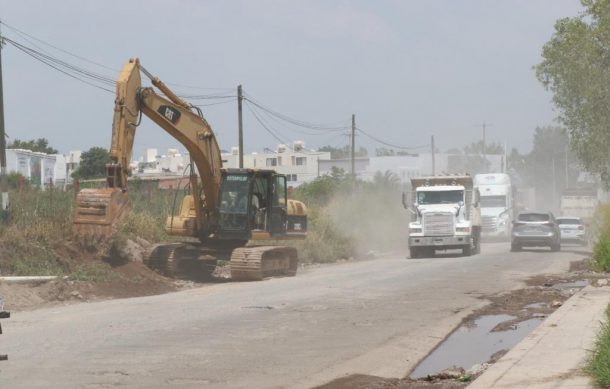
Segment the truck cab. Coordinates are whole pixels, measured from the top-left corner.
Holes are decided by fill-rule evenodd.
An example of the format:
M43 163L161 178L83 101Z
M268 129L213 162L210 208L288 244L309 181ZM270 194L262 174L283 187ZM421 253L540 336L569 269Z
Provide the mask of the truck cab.
M500 173L494 174L479 174L474 177L474 184L478 189L480 193L480 199L482 226L482 236L495 237L510 238L511 228L513 217L513 190L510 177L506 174Z
M472 186L472 178L468 176L434 176L425 178L415 178L411 180L412 184L411 201L405 200L410 197L403 193L403 205L411 211L413 220L409 223L409 247L411 258L433 256L437 250L461 249L464 255L471 255L480 252L480 220L478 212L478 191Z

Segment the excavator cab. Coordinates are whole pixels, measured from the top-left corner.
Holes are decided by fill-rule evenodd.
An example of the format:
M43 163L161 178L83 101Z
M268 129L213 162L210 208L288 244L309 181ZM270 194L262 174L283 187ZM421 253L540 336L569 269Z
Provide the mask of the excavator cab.
M243 240L258 239L274 239L286 236L288 224L287 192L286 177L270 170L234 169L223 170L220 188L217 235L219 239Z

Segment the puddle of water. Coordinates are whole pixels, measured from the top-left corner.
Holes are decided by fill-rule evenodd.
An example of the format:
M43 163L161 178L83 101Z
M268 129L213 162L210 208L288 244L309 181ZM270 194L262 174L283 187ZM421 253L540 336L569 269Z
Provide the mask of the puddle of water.
M538 303L534 303L526 305L524 308L529 309L545 308L549 306L547 305L549 304L542 302Z
M493 354L501 350L510 349L541 323L542 319L536 318L521 322L512 330L491 332L498 324L516 318L509 315L487 315L479 318L475 321L474 326L461 326L456 330L413 370L410 376L413 380L436 374L452 366L461 367L467 370L476 364L487 362Z
M557 283L553 285L553 288L561 290L572 289L583 288L589 285L589 280L576 280L578 281L569 282L565 282Z

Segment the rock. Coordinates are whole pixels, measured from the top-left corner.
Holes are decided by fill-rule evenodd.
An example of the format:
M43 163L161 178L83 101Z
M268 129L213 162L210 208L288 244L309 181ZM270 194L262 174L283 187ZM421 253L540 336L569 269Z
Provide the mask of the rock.
M436 378L441 379L458 379L462 377L465 373L465 369L458 367L452 367L444 370L437 375L436 374Z
M133 241L134 240L127 239L123 245L118 248L119 254L120 257L128 261L137 262L143 262L144 255L145 249L139 244Z
M481 373L487 369L490 365L489 363L484 363L480 364L476 364L466 371L466 374L473 375L477 375Z
M79 299L83 299L83 296L77 291L72 291L70 294L71 297Z
M135 242L143 248L147 248L151 246L151 243L144 239L137 236Z
M606 279L598 279L596 283L598 287L599 286L604 286L608 285L608 280Z
M551 303L551 307L553 308L557 308L562 306L563 304L562 302L558 301L554 301Z

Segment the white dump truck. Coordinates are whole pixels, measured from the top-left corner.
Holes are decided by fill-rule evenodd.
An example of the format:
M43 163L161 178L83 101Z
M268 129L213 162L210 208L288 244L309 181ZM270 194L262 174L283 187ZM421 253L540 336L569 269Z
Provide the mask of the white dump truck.
M480 207L482 226L482 235L490 237L500 237L508 239L511 233L513 214L513 189L509 175L502 173L496 173L494 174L477 174L474 178L474 185L479 189L480 195Z
M474 186L472 177L468 175L448 175L442 176L419 177L411 179L411 192L403 193L403 206L411 211L413 220L409 224L409 237L408 242L411 258L417 258L433 256L437 250L461 249L464 255L469 256L480 252L481 221L479 203L479 192Z

